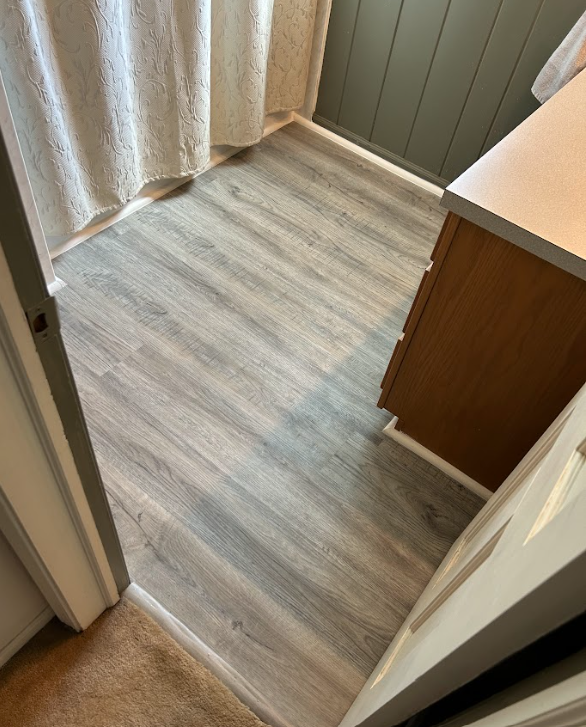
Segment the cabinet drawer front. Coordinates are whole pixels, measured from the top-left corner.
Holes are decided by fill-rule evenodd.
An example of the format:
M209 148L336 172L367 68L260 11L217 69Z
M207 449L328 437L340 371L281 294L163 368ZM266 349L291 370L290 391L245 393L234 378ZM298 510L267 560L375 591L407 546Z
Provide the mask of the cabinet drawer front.
M401 348L401 361L385 400L385 406L401 421L403 433L493 491L499 486L586 380L586 283L564 271L466 220L462 220L437 273L437 259L422 294L423 306L418 302Z
M401 334L397 341L390 360L384 376L381 383L381 388L384 389L390 377L394 362L396 362L399 355L399 351L403 343L404 338L404 334Z
M445 219L437 240L429 259L434 262L439 263L445 256L452 240L460 223L461 219L459 216L451 212L449 212Z
M434 263L431 262L424 272L423 276L421 280L415 297L403 327L403 332L406 332L413 315L413 311L414 311L418 303L422 293L428 280L432 267Z
M432 261L425 271L403 328L403 334L399 339L395 347L389 364L381 384L383 390L378 403L379 408L386 408L386 402L391 390L395 378L400 368L404 356L408 348L435 282L448 251L453 237L461 221L460 217L452 213L448 213L432 254Z

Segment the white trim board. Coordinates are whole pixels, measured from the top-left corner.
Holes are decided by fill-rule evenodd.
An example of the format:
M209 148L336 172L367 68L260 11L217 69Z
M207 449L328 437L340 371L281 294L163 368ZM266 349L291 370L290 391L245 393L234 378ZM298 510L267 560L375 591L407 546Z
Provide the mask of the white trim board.
M293 120L302 126L345 148L358 156L371 162L384 169L394 175L412 183L416 186L427 191L439 198L443 197L444 189L437 185L421 178L416 175L369 151L323 127L305 118L296 112Z
M118 591L69 446L32 334L25 317L4 254L0 248L0 372L4 398L0 413L0 437L5 444L0 462L0 529L56 615L75 630L83 630L104 610L118 601Z
M239 674L179 620L168 611L151 595L135 583L131 584L121 595L133 603L146 613L172 638L189 654L195 659L202 664L240 699L246 706L264 722L275 727L292 727L289 723L280 718L262 696Z
M5 646L0 651L0 668L13 656L37 633L52 619L55 615L50 607L46 606L32 621Z
M113 211L105 213L95 218L87 227L76 233L59 237L48 238L51 259L53 259L142 208L216 166L241 151L246 147L216 146L211 148L209 162L203 170L180 178L165 179L149 183L131 200L121 207ZM277 112L267 117L263 134L263 138L293 121L293 112Z
M54 281L47 285L48 291L50 295L54 295L60 290L66 287L67 284L60 278L56 277Z
M484 500L488 500L494 493L429 450L412 438L396 429L398 418L395 416L383 430L383 434L404 447L431 464L463 486L473 492Z
M4 140L18 190L23 206L26 211L26 217L47 288L55 287L57 281L52 264L46 240L41 224L26 167L17 135L1 75L0 76L0 132Z

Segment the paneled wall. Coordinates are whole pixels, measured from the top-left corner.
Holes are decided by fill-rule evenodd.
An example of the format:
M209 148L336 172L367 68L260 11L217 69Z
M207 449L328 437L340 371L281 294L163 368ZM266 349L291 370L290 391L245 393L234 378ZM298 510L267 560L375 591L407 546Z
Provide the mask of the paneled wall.
M586 8L586 0L333 0L315 121L440 185L452 180L538 107L529 89L542 66Z

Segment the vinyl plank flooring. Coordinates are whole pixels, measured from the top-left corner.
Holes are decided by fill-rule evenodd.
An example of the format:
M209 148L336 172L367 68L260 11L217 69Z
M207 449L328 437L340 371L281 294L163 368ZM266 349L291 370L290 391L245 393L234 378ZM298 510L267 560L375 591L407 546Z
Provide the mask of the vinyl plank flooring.
M435 197L305 129L292 124L58 258L55 270L68 284L58 295L63 332L132 577L192 630L272 704L284 723L293 727L333 727L337 725L453 541L481 507L479 498L380 434L389 416L375 407L381 379L444 217Z

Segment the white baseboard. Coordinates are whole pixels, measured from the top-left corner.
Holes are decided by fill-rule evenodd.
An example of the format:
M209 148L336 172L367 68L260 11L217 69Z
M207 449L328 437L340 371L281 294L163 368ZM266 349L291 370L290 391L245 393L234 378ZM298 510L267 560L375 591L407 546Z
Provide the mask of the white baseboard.
M245 705L265 723L274 727L293 727L288 723L278 716L262 696L249 683L181 622L161 605L158 601L136 583L132 583L122 594L145 612L192 657L202 664L239 698L241 702Z
M56 276L54 281L48 284L48 291L50 295L54 295L60 290L64 288L67 284L61 279Z
M54 613L48 605L16 636L5 646L0 651L0 667L3 665L15 654L39 631L54 617Z
M407 435L397 430L396 425L398 421L398 417L393 417L390 423L383 429L383 433L394 441L403 446L434 466L441 471L483 499L488 500L494 493L429 450Z
M221 163L242 150L242 147L220 146L211 148L209 164L202 171L179 178L161 180L149 183L131 200L116 210L102 214L95 218L93 222L82 230L76 233L59 237L47 238L50 249L50 257L53 259L121 220L125 218L180 186ZM263 134L263 138L293 121L294 112L279 112L267 117Z
M422 178L363 148L325 128L305 118L296 112L294 115L294 121L303 126L343 147L357 155L379 166L392 174L410 182L416 186L429 192L440 198L443 196L444 189L437 185Z

